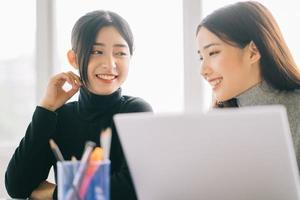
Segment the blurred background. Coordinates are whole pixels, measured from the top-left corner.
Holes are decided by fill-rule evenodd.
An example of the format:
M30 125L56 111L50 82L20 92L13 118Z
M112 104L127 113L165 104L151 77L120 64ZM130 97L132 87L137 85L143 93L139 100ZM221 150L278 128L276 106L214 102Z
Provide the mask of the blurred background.
M197 25L202 18L214 10L227 4L237 2L232 0L157 0L145 1L133 0L129 1L117 0L24 0L11 0L0 3L0 22L1 26L0 41L0 173L0 198L8 197L4 184L5 169L14 150L25 133L27 125L30 123L32 114L46 87L49 77L59 72L72 70L66 59L66 52L71 48L70 43L71 30L74 24L79 17L90 11L100 9L110 10L118 13L127 20L133 31L135 42L135 49L132 59L128 80L123 86L123 94L142 97L152 105L156 113L167 112L198 111L207 111L210 106L211 92L209 86L200 79L198 58L196 51L195 33ZM280 26L287 43L298 65L300 64L300 48L298 48L300 31L296 24L300 16L297 5L297 1L289 0L282 1L258 0L270 9ZM77 94L70 101L77 100ZM48 179L53 180L53 172Z

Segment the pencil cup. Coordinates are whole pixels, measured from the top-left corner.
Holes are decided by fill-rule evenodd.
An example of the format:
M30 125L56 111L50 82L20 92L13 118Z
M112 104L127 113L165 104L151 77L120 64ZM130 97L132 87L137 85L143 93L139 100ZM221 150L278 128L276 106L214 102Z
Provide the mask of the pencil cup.
M60 200L110 200L110 161L105 161L89 163L84 165L78 161L65 161L61 162L57 162L58 198Z

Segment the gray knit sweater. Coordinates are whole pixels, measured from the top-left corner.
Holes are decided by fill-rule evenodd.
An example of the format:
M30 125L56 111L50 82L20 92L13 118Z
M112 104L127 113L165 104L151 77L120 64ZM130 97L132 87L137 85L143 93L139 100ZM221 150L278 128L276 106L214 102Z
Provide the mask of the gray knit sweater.
M298 168L300 169L300 90L290 91L292 92L283 91L279 91L273 88L264 81L251 88L243 93L237 97L237 103L239 107L249 106L266 105L278 104L283 105L286 107L289 122L295 150L298 164Z

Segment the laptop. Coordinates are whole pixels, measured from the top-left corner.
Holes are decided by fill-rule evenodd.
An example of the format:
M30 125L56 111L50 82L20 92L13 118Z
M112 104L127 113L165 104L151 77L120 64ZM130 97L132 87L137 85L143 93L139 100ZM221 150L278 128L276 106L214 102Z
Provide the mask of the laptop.
M258 107L231 109L218 109L207 114L197 113L161 114L142 113L120 114L116 115L114 119L133 180L139 200L272 200L300 200L299 174L285 108L281 106L260 106Z

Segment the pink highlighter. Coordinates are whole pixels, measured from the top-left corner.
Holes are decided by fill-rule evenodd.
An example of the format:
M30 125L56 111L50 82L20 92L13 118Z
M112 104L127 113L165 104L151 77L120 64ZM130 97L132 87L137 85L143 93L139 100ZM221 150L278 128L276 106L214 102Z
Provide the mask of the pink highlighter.
M103 154L104 156L103 149L99 147L96 147L90 156L89 162L82 181L79 192L79 195L81 199L84 199L86 193L91 180L92 179L94 174L98 169L100 166L99 161L100 163L103 159Z

